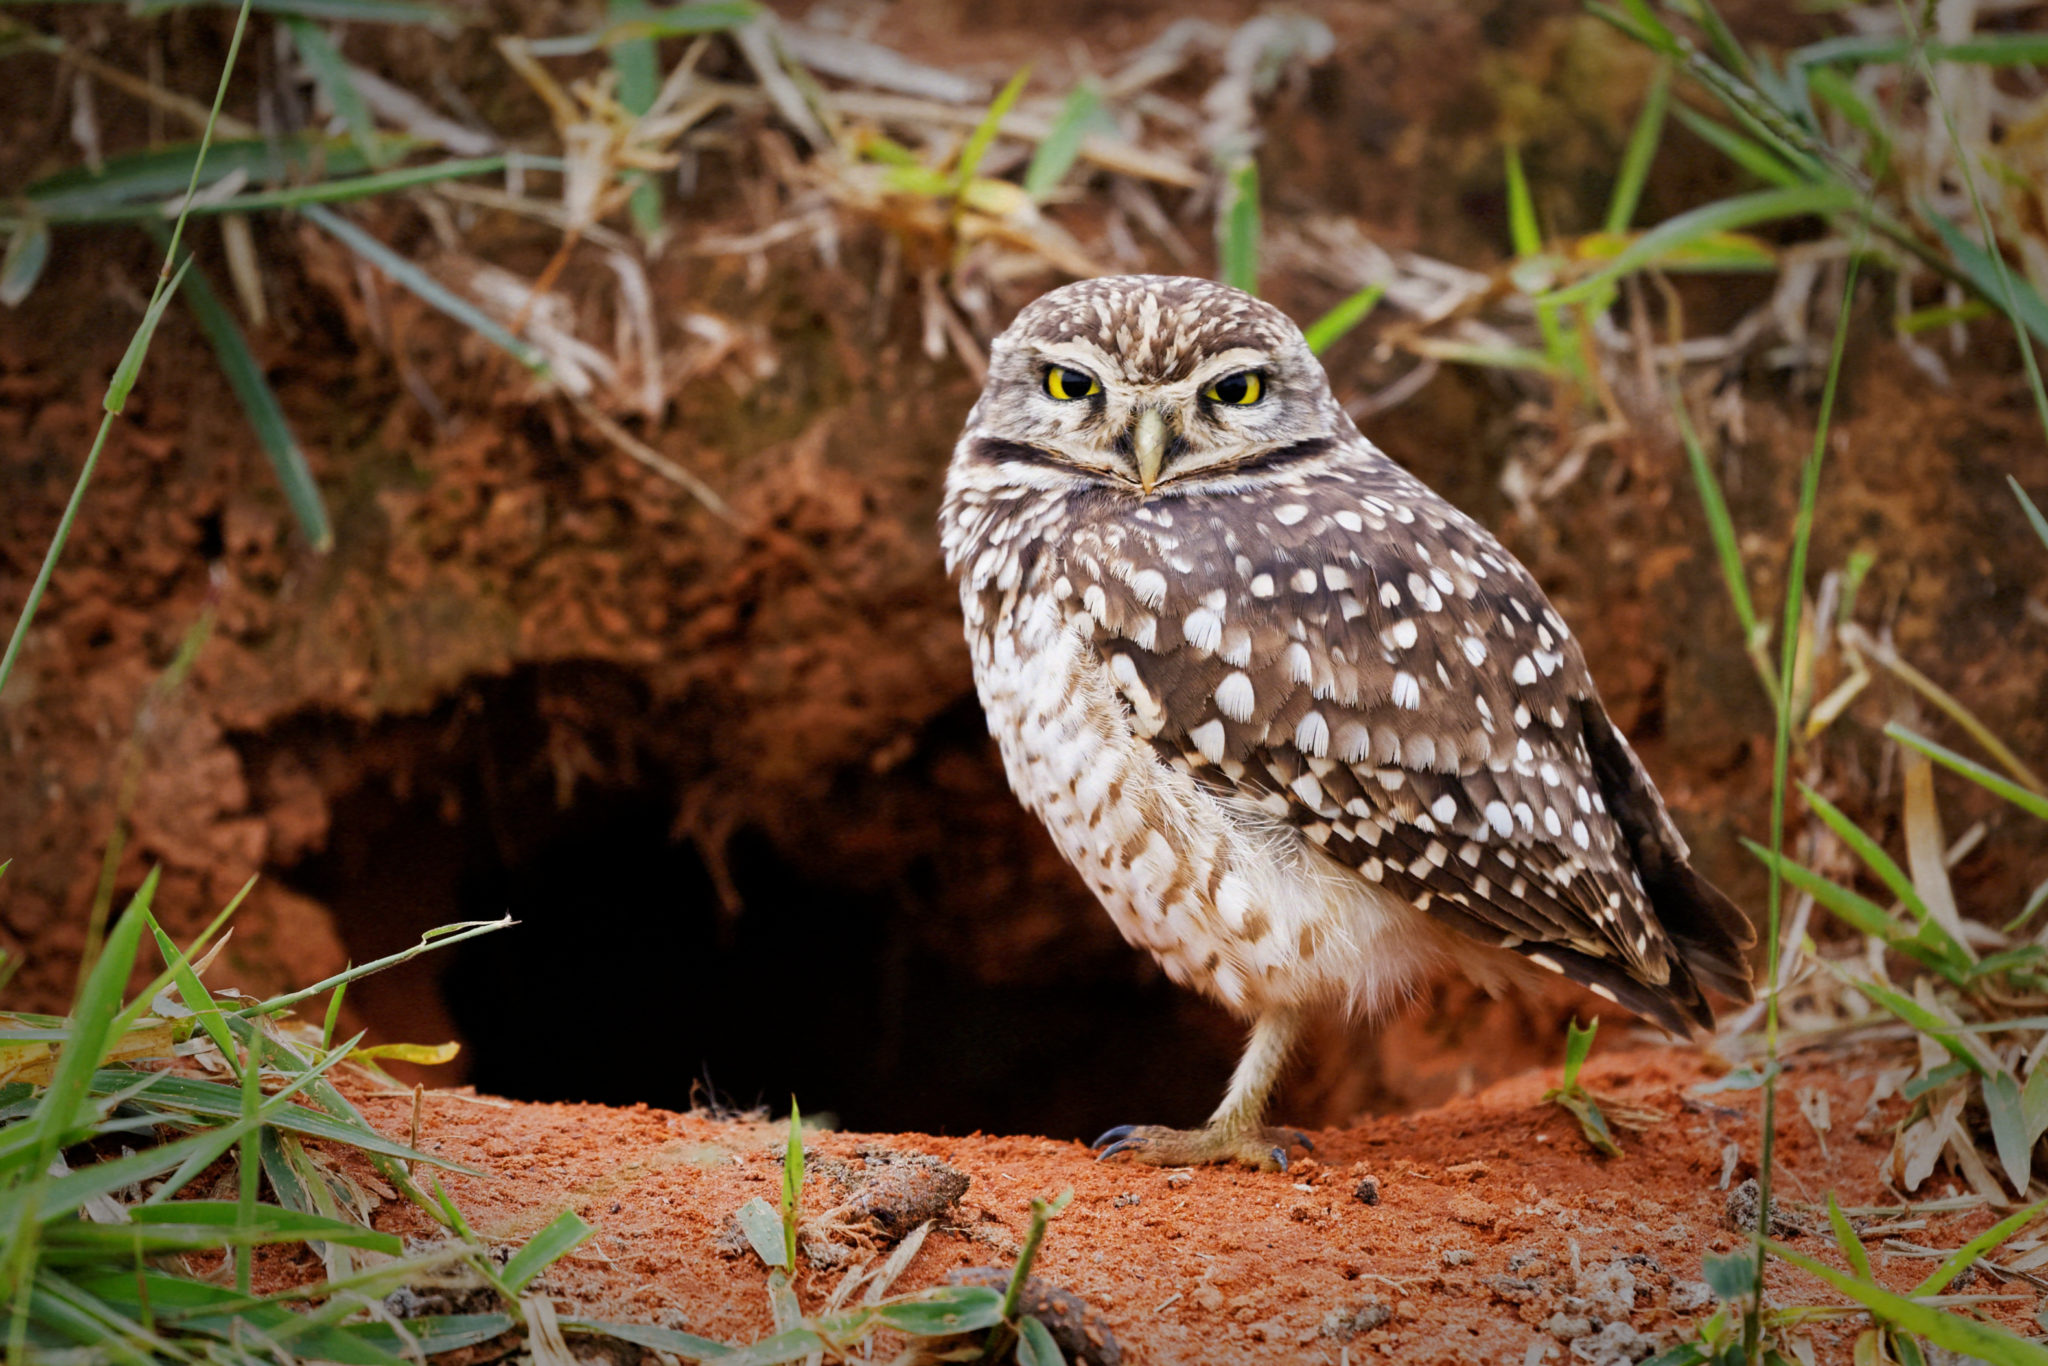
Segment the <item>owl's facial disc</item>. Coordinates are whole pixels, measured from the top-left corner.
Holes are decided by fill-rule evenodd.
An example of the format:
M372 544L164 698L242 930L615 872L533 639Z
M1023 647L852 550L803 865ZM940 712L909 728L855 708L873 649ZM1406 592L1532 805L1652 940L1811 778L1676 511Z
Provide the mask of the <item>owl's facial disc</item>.
M1071 339L1032 346L1008 381L1028 419L1026 426L1033 443L1061 462L1147 495L1201 475L1218 473L1271 446L1299 438L1299 430L1316 410L1303 391L1294 357L1251 346L1230 347L1171 377L1138 373L1088 340Z

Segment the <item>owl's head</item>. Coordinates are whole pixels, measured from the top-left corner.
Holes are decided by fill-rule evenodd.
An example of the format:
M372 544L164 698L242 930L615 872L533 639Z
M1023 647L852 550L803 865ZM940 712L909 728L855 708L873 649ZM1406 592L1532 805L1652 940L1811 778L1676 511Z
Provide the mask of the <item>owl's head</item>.
M1234 288L1202 279L1128 274L1079 282L1049 292L1026 307L993 345L987 382L961 446L962 457L989 461L986 482L1052 487L1078 478L1141 495L1224 491L1276 459L1303 456L1348 433L1349 423L1331 397L1324 372L1295 325L1275 307Z

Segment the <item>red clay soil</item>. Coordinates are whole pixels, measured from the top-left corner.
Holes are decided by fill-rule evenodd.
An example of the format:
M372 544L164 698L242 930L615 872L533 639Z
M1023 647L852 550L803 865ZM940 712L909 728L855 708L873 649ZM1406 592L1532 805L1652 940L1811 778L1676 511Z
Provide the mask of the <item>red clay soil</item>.
M1700 1254L1736 1248L1729 1190L1755 1174L1757 1091L1696 1092L1714 1073L1695 1052L1662 1048L1595 1057L1583 1077L1593 1089L1663 1114L1615 1160L1594 1155L1567 1114L1542 1098L1556 1073L1529 1073L1433 1110L1314 1132L1316 1153L1280 1175L1225 1168L1167 1170L1096 1160L1079 1144L1024 1137L815 1134L802 1210L813 1219L845 1195L821 1168L926 1153L966 1175L969 1185L897 1284L903 1291L943 1283L950 1271L1014 1263L1032 1199L1072 1187L1073 1203L1051 1226L1034 1272L1102 1314L1128 1362L1336 1362L1377 1357L1428 1363L1635 1362L1697 1320L1712 1303L1700 1279ZM596 1236L537 1283L561 1314L659 1324L738 1343L769 1334L764 1267L734 1235L729 1216L754 1195L777 1200L785 1126L642 1108L514 1104L464 1091L428 1091L422 1107L421 1147L489 1174L441 1178L486 1243L516 1245L568 1207L597 1227ZM1787 1067L1786 1092L1825 1091L1833 1119L1824 1136L1784 1103L1777 1151L1780 1209L1832 1189L1845 1205L1895 1203L1875 1178L1902 1107L1896 1098L1868 1111L1875 1064L1814 1055ZM1922 1246L1956 1247L1996 1217L1983 1209L1933 1220L1908 1236ZM1770 1291L1779 1304L1844 1303L1805 1273L1775 1265ZM2034 1295L1979 1279L1972 1290L2018 1296L1981 1307L1987 1316L2031 1332ZM362 1101L371 1120L395 1136L407 1132L411 1097L386 1092ZM439 1233L411 1204L391 1201L374 1222L412 1239ZM1877 1252L1876 1274L1891 1286L1910 1286L1931 1268L1926 1260ZM1856 1320L1811 1330L1822 1361L1847 1361ZM844 1271L807 1269L796 1279L806 1309L817 1309ZM1830 1237L1792 1234L1795 1246L1839 1266ZM1919 1195L1949 1193L1939 1173Z

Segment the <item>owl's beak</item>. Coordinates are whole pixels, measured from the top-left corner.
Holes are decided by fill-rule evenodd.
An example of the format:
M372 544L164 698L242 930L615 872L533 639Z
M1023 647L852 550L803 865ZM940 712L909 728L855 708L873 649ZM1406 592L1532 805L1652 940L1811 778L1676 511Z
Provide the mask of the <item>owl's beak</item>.
M1156 407L1144 407L1139 413L1131 429L1132 447L1142 490L1148 495L1153 491L1162 469L1171 434L1164 413Z

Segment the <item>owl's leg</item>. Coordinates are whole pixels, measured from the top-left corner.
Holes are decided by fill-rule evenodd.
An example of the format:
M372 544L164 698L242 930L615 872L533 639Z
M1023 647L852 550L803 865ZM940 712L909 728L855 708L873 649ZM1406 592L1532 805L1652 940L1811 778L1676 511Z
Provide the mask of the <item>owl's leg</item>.
M1262 1170L1287 1170L1287 1151L1291 1146L1314 1147L1305 1134L1295 1130L1269 1127L1261 1122L1267 1101L1302 1025L1300 1013L1293 1008L1276 1008L1258 1017L1222 1104L1202 1129L1180 1130L1151 1125L1126 1125L1112 1129L1094 1142L1102 1159L1121 1153L1148 1165L1179 1166L1233 1161Z

